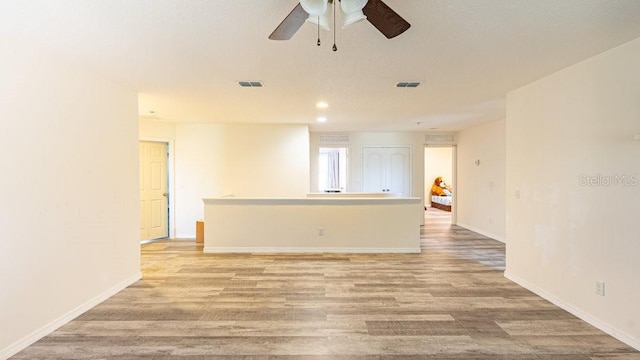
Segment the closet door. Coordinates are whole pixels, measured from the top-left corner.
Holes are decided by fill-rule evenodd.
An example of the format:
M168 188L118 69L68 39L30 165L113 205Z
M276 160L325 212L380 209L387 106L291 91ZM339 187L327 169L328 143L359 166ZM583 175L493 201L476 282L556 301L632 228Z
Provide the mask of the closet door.
M400 194L400 196L411 196L411 177L410 147L363 147L363 192L385 192Z

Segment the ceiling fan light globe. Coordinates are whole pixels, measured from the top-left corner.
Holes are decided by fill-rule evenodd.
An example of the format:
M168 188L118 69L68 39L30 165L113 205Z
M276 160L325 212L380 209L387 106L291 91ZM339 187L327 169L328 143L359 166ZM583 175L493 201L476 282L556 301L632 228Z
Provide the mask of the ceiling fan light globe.
M341 0L340 2L340 6L344 14L350 14L354 13L361 12L366 5L368 1L369 0Z
M362 11L360 11L355 13L345 14L344 17L342 29L344 29L356 23L364 20L367 18Z
M322 15L327 12L328 4L328 0L300 0L300 4L305 11L312 17L313 16L317 17Z

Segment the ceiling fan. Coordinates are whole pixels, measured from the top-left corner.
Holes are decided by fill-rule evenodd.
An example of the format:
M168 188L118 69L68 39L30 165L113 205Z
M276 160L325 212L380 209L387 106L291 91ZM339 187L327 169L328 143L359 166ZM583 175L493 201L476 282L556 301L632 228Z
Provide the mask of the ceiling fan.
M407 30L411 25L381 0L300 0L300 3L293 9L270 35L268 39L275 40L289 40L306 21L312 22L323 28L328 30L329 26L328 17L332 8L328 5L336 1L340 1L340 8L344 15L343 28L361 20L366 19L388 39L394 38Z

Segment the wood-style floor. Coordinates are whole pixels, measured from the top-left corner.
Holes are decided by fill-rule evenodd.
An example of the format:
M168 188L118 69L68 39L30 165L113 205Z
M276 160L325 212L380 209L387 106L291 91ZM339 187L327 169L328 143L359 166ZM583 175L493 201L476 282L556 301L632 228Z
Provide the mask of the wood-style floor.
M366 255L333 254L293 255L205 255L192 242L164 241L142 245L143 279L16 355L15 359L394 359L549 359L557 360L614 359L640 359L640 353L504 278L505 250L501 243L449 224L449 214L429 208L427 224L422 231L422 254Z

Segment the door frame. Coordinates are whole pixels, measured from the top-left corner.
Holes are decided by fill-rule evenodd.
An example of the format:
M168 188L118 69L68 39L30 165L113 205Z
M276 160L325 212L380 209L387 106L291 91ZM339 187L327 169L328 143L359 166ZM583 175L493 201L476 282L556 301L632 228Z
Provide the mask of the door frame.
M167 162L167 182L168 186L167 193L167 204L169 215L168 225L169 229L168 237L173 240L176 236L176 229L175 225L176 221L175 210L175 171L175 151L174 140L169 138L147 137L139 137L139 142L142 141L162 143L167 144L167 151L168 155Z
M452 155L452 175L451 184L454 190L458 188L457 185L457 144L424 144L423 153L429 148L451 148L452 152L451 157ZM457 225L457 195L452 198L451 225ZM426 186L425 171L427 164L423 154L423 169L422 173L423 185L424 191L426 192ZM430 196L430 193L426 193L425 192L424 196Z

